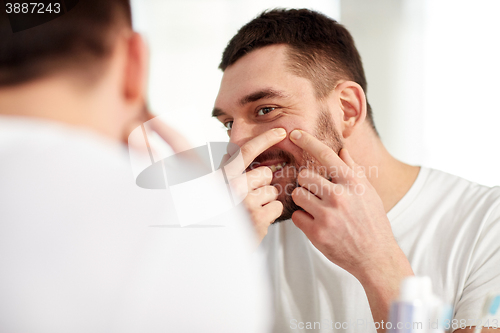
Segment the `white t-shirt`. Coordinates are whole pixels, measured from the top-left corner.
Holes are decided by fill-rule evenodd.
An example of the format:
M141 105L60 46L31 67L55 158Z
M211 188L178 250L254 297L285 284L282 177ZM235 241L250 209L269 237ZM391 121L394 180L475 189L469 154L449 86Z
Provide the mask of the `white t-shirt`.
M428 276L432 279L434 293L454 307L453 319L466 319L468 327L472 320L479 320L486 295L490 292L500 292L500 187L488 188L440 171L422 167L415 182L409 191L388 214L396 240L406 255L416 275ZM290 220L270 226L262 245L267 254L275 291L276 315L275 332L374 332L373 319L364 290L357 279L328 260ZM500 326L500 314L490 320L490 325ZM308 325L314 328L314 322L319 322L315 329L307 329ZM339 328L343 325L344 329L332 330L331 326Z
M252 252L255 245L249 220L245 214L235 209L206 223L203 227L190 226L186 228L170 225L171 203L164 190L146 190L136 186L125 149L90 132L49 122L0 116L0 332L5 333L22 333L199 332L250 332L255 333L268 332L272 321L271 301L263 256Z

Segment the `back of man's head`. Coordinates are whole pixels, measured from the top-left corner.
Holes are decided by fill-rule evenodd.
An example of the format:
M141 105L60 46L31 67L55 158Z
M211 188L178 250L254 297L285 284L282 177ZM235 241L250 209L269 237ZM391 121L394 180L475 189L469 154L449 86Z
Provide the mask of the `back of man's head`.
M125 141L131 128L143 122L149 116L145 111L145 91L147 75L147 50L142 38L132 30L130 0L79 0L73 8L64 6L65 13L50 21L37 25L32 22L23 22L27 29L19 29L18 19L24 19L20 12L22 7L17 7L17 18L13 16L8 17L5 11L0 12L0 115L42 118L95 131L112 139ZM71 1L58 2L63 4Z
M27 82L48 75L65 70L78 70L82 76L92 79L99 75L103 60L112 52L114 34L124 27L131 27L131 12L129 0L81 0L70 10L53 20L25 30L14 32L4 9L0 14L0 87L14 85Z
M310 80L315 88L316 94L319 99L326 97L335 87L340 80L349 80L358 83L366 93L367 84L360 56L356 48L352 37L345 27L334 20L320 13L305 9L275 9L264 12L241 28L238 32L230 41L224 51L219 68L223 71L242 57L252 51L269 45L288 44L288 66L292 73ZM371 106L367 103L367 118L374 129Z

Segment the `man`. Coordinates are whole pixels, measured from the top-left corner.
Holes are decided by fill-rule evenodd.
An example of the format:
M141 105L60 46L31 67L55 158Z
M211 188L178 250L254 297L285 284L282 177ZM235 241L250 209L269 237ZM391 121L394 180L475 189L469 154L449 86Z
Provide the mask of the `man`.
M254 242L248 234L252 229L247 216L235 210L218 217L219 221L239 220L217 228L165 228L173 208L162 191L142 190L135 184L123 144L131 130L151 117L144 109L147 66L146 47L141 37L131 29L130 3L126 0L80 0L73 9L52 21L18 32L13 32L15 19L25 19L24 13L8 19L5 9L0 10L0 332L107 332L267 332L270 320L270 309L266 291L266 281L257 259L252 253ZM167 130L165 137L175 151L185 150L182 138L174 137ZM214 197L222 191L213 187ZM255 150L255 157L264 150Z
M500 189L484 187L432 169L407 165L393 158L384 147L377 133L365 94L367 87L360 56L348 31L332 19L310 10L276 10L265 12L241 28L225 49L220 66L224 73L213 113L227 128L230 141L241 146L244 154L258 137L265 141L263 133L273 128L284 128L287 134L278 144L269 141L265 152L255 159L248 171L249 177L264 166L272 169L272 177L259 177L245 201L267 252L275 288L276 332L294 332L304 330L328 331L341 327L349 332L384 331L391 301L397 297L400 283L405 276L430 275L436 295L454 306L453 318L462 324L456 332L471 332L479 319L487 292L500 291L499 244L494 239L500 232ZM263 190L271 185L276 188L263 194Z

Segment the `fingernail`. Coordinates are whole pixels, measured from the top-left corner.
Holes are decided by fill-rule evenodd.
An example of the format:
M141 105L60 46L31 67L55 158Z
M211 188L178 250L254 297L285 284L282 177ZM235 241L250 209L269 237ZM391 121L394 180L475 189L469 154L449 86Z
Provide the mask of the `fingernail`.
M282 128L277 128L275 129L274 130L275 134L280 137L286 136L286 130Z
M299 130L295 130L291 132L290 137L291 139L298 140L301 138L302 134Z

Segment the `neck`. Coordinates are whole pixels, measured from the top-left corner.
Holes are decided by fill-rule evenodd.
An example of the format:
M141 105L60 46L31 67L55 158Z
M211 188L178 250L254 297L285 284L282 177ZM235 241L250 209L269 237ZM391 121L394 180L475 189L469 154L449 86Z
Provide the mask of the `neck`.
M396 159L388 152L378 136L374 132L371 128L364 128L362 133L354 134L347 140L345 145L351 155L356 163L364 168L367 177L372 185L376 190L382 200L386 213L390 210L399 202L412 186L416 179L419 172L420 168L406 164Z
M4 115L39 118L62 123L72 126L83 127L95 131L102 135L113 138L114 134L104 126L101 109L98 105L95 91L88 87L83 87L78 83L73 80L57 76L53 76L19 85L0 88L0 115Z

